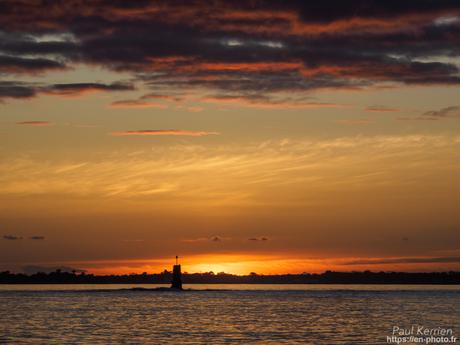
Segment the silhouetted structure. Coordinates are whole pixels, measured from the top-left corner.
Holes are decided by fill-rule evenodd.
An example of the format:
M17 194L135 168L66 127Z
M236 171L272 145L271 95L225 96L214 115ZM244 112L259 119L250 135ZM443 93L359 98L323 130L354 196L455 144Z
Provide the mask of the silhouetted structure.
M212 272L198 273L181 273L179 264L178 273L179 283L194 284L320 284L446 284L453 284L460 285L460 272L425 272L421 273L395 272L335 272L329 271L319 274L304 273L300 274L260 275L261 274L236 275L222 272L216 274ZM166 270L160 273L149 274L145 272L141 274L109 275L96 275L83 272L71 272L60 270L48 273L40 272L33 274L13 273L8 271L0 272L0 284L162 284L169 285L173 280L173 272Z
M173 267L173 274L171 288L176 289L182 290L182 282L181 271L181 267L178 263L178 256L176 256L176 263Z

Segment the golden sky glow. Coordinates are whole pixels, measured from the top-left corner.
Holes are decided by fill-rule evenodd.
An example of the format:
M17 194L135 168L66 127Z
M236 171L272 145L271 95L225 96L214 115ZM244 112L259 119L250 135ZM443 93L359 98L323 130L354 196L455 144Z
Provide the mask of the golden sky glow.
M170 267L175 254L182 256L185 272L274 273L320 272L326 270L460 270L459 206L460 198L460 130L458 36L460 25L458 9L440 0L428 13L422 8L391 9L359 14L347 18L347 12L325 14L318 8L307 11L289 4L276 8L247 8L244 4L224 6L216 1L217 10L201 12L200 4L159 6L155 3L125 7L102 1L71 13L65 6L46 13L6 0L6 12L0 18L0 97L0 269L20 270L25 266L68 266L100 273L158 272ZM81 21L92 12L99 20Z

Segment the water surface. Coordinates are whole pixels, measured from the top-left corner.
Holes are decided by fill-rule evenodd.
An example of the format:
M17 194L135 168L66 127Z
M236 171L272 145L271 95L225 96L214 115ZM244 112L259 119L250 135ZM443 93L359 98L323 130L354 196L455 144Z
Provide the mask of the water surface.
M138 290L134 291L130 287L154 288L162 285L0 285L0 344L252 344L385 344L394 326L409 327L414 324L430 327L452 328L455 335L460 335L460 286L345 285L211 285L194 284L184 286L195 290L182 292Z

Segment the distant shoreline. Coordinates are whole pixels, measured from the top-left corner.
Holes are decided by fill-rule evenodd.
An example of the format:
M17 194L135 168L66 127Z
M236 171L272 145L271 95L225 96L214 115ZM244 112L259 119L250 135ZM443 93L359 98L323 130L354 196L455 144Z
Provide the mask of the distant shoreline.
M195 283L189 283L185 282L184 285L453 285L460 285L460 283L356 283L352 282L344 283ZM135 285L172 285L169 283L74 283L70 282L60 283L53 282L34 283L6 283L0 282L0 285L124 285L128 284Z
M327 271L320 274L311 274L307 273L301 274L261 275L253 273L249 275L236 275L224 273L215 274L211 272L203 273L182 273L183 284L305 284L315 285L319 284L368 285L460 285L460 272L431 272L419 273L397 272L373 272L369 271L359 272L337 272ZM20 273L0 272L0 284L170 284L172 277L172 273L168 271L153 274L103 275L98 276L91 274L71 272L63 272L58 270L50 273L39 273L28 275Z

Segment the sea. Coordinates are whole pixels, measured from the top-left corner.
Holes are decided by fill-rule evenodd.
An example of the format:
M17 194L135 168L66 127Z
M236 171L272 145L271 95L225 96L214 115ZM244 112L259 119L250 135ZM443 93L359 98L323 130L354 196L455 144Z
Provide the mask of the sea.
M207 285L198 284L184 285L185 291L169 291L160 285L0 285L0 344L225 344L395 344L399 342L405 344L460 344L460 329L460 286L408 285ZM430 335L419 335L419 331L430 332Z

